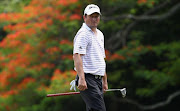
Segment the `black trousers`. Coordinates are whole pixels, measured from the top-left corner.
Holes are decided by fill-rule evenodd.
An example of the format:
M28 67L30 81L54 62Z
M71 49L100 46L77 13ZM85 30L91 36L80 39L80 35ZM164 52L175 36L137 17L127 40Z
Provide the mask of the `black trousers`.
M85 78L87 85L87 86L89 88L84 91L80 91L81 96L84 101L86 105L86 111L106 111L105 103L103 97L102 81L102 78L96 76L96 78L94 75L87 73L85 73Z

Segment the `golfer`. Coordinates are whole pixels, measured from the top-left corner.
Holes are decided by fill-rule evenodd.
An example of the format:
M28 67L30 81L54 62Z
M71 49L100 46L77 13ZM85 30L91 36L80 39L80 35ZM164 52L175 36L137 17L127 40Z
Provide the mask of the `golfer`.
M74 61L75 69L78 75L78 88L80 92L82 98L86 104L86 110L89 111L106 111L106 109L103 97L103 92L108 89L107 77L106 72L106 64L104 58L105 58L104 41L104 36L103 34L97 27L100 21L101 14L100 9L97 5L91 4L85 8L83 17L84 21L84 22L74 38L74 42L73 57Z

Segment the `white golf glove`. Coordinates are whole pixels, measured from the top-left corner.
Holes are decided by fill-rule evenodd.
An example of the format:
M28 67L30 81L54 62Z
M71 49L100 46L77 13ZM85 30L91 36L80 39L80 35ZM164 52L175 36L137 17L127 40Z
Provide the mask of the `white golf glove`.
M71 88L70 86L70 90L74 89L75 92L76 90L76 82L77 81L73 80L70 82Z

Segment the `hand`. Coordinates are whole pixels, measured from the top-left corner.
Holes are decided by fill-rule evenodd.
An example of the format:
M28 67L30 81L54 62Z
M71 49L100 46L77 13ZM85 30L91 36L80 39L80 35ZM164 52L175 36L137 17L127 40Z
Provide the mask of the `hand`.
M108 88L108 83L107 82L103 82L103 92L105 93Z
M84 78L79 78L78 84L78 88L80 91L84 91L84 90L88 89L87 86L86 82Z

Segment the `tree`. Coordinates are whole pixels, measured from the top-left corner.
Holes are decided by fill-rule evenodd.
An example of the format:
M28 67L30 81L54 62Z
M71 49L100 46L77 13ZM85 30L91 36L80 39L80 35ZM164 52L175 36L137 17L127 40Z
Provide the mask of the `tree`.
M102 9L106 9L103 14L103 23L102 27L105 31L107 37L106 40L106 48L113 53L117 53L116 58L114 61L109 62L107 67L111 75L109 75L111 87L124 86L128 87L131 94L131 99L133 99L137 102L131 102L134 103L138 103L137 106L141 106L138 102L150 105L150 107L141 107L138 109L147 110L155 110L164 105L170 104L172 102L172 98L167 101L163 98L173 97L173 99L178 98L179 94L179 88L178 90L179 80L177 66L179 63L179 33L177 30L179 27L178 23L179 16L179 12L178 14L180 8L179 1L175 0L169 1L138 0L137 2L132 0L124 2L120 1L113 2L113 4L120 4L118 5L112 5L114 6L111 11L106 8ZM162 104L160 105L158 104L152 105L157 102ZM106 7L111 7L109 6L102 5ZM177 94L176 97L172 95ZM129 5L125 5L126 2ZM145 101L148 99L150 101ZM131 93L134 92L134 94ZM159 97L159 99L156 98Z
M5 110L27 110L36 103L40 103L43 98L47 92L52 92L57 90L57 85L63 91L68 89L70 81L74 78L75 75L73 70L72 54L71 56L72 48L72 43L71 39L66 37L68 33L70 33L73 28L77 26L79 20L81 19L79 15L79 10L75 8L79 7L76 0L71 0L67 1L63 0L32 0L28 5L23 7L22 11L18 12L1 13L0 18L0 22L4 24L2 29L8 34L4 37L3 37L0 43L0 97L3 98L0 102L1 106L0 105L0 110L4 111ZM70 7L73 12L67 11ZM62 79L61 81L57 81L56 78Z

